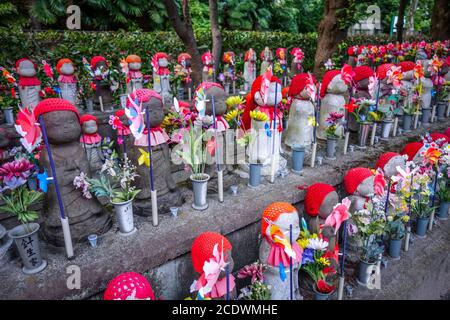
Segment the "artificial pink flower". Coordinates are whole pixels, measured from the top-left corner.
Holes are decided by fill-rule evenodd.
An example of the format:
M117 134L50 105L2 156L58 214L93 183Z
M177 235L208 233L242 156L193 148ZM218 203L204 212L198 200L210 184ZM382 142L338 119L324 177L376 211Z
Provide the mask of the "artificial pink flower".
M53 80L53 73L52 69L48 63L44 60L42 60L42 61L44 72L48 78L51 78L49 79Z
M349 210L351 203L351 202L348 198L344 198L341 203L339 203L333 207L333 209L329 216L327 217L323 226L327 226L332 227L335 229L335 233L336 235L342 223L348 219L349 219Z
M355 76L355 73L350 65L344 64L340 72L343 80L346 84L351 85L353 81L353 77Z
M336 287L337 286L330 285L324 280L321 279L317 281L317 288L319 292L328 294L334 291Z
M386 179L385 181L383 170L382 172L381 168L378 168L375 175L374 182L374 193L377 195L383 195L385 190L386 184Z

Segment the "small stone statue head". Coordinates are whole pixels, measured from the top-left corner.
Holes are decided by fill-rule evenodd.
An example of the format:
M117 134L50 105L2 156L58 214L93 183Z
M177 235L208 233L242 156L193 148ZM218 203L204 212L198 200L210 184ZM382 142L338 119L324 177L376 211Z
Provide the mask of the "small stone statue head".
M98 69L101 69L105 71L107 68L108 70L108 63L105 57L101 56L94 56L91 60L90 62L91 70L94 71Z
M164 117L163 105L161 96L155 91L150 89L138 89L130 94L131 98L133 101L137 99L139 104L142 103L142 112L144 112L144 121L146 121L146 115L145 113L148 106L149 111L150 123L150 127L156 127L160 126L163 121ZM126 104L131 104L128 100Z
M23 59L19 59L16 63L16 70L19 75L25 77L32 77L36 76L37 71L37 67L35 63L31 60L27 58L21 58Z
M415 63L411 61L403 61L398 64L401 68L401 70L403 74L403 80L408 81L412 81L414 78L414 71Z
M80 117L80 125L81 123L83 133L88 134L93 134L97 133L98 129L98 121L96 117L92 115L88 114L85 114Z
M140 57L137 55L131 54L133 55L129 55L126 57L126 61L128 64L129 69L135 71L140 70L142 66L142 62Z
M313 87L311 87L316 93L316 82L315 77L311 75L306 73L302 73L295 76L294 76L289 87L289 92L288 94L291 98L296 99L307 100L311 98L309 93L307 89L307 85L311 85Z
M323 219L326 219L331 212L334 206L339 203L339 197L334 187L328 184L322 183L316 183L308 187L306 193L304 202L305 212L308 216L313 217L318 216Z
M212 100L212 95L214 98L214 109L216 116L220 116L226 113L227 107L225 102L226 96L225 92L223 88L220 84L211 82L202 82L197 88L194 94L194 101L200 89L203 89L207 101L205 106L206 108L205 114L211 116L213 115Z
M257 56L256 58L256 53L251 47L249 50L245 52L244 59L245 61L249 61L253 63L256 62Z
M299 237L300 233L300 229L299 216L297 210L290 204L286 202L276 202L269 205L264 211L262 217L262 236L268 240L273 242L273 239L276 239L275 235L280 232L279 236L284 236L289 242L290 238L290 230L292 225L292 240L293 242Z
M382 169L384 173L387 177L391 177L397 174L397 167L400 167L401 169L405 169L406 161L405 157L397 153L393 152L388 152L381 155L376 164L376 167Z
M374 176L370 169L361 167L357 167L349 170L344 177L344 187L347 193L351 195L357 195L363 197L370 197L374 195Z
M270 49L270 48L266 46L262 52L261 50L260 58L264 61L271 62L273 59L273 53Z
M348 90L348 86L347 85L342 78L340 71L341 70L330 70L325 73L323 78L321 87L320 94L322 98L328 93L335 94L343 94Z
M187 53L183 53L179 54L177 59L178 63L179 64L185 68L190 68L191 66L192 57Z
M422 163L423 159L424 159L420 152L424 146L425 145L421 142L413 142L406 144L400 153L402 155L407 155L408 157L407 161L412 161L417 164Z
M64 58L58 61L56 68L57 72L62 75L73 75L75 71L75 68L73 63L70 59Z
M285 61L287 57L286 58L287 54L287 49L285 48L278 48L276 51L276 56L279 60L284 61Z
M204 53L203 53L201 57L201 58L203 65L208 66L212 66L214 58L212 54L208 51Z
M262 76L258 76L253 83L251 93L252 93L254 102L260 106L268 105L266 106L274 106L276 102L280 102L282 98L282 89L281 82L276 76L272 76L271 82L268 89L267 96L267 103L265 103L261 92L260 91L262 80Z
M368 89L369 84L369 80L374 74L373 69L367 66L359 66L354 68L355 76L354 75L354 80L356 83L357 88L366 90L367 89Z
M191 252L193 267L196 272L200 274L204 272L203 269L206 262L209 262L210 259L214 259L213 251L216 246L220 255L223 251L224 261L229 263L229 270L230 275L234 267L234 262L232 256L232 247L231 243L227 239L227 238L220 234L215 232L204 232L197 237L194 241L192 245ZM222 271L219 277L223 278L226 274Z
M433 61L426 59L428 60L423 60L422 62L424 77L427 78L431 78L432 76L432 71L431 62Z
M61 145L73 142L77 142L81 134L81 128L79 114L77 110L69 101L58 98L49 98L39 102L34 110L34 114L37 120L42 115L46 130L49 142L54 145Z

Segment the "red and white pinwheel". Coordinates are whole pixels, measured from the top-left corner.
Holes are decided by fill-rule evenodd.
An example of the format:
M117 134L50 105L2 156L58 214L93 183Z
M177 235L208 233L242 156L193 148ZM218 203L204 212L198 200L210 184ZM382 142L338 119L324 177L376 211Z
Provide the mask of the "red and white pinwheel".
M20 108L16 121L15 128L18 133L22 138L20 140L25 149L31 154L35 148L39 146L42 140L42 133L39 125L33 113L27 108Z
M327 226L332 227L335 229L335 233L336 235L342 223L348 219L349 219L349 210L351 203L351 202L348 198L344 198L341 203L339 203L333 207L333 209L329 216L327 217L323 226L323 227Z
M345 63L340 71L342 79L347 85L352 85L353 81L353 77L355 76L355 73L350 65L346 64Z

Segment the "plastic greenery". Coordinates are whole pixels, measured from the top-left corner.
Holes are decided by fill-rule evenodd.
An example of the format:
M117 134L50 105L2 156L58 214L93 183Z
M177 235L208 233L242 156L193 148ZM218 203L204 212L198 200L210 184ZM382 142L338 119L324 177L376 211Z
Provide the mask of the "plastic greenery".
M188 167L190 168L193 175L194 175L194 179L198 179L200 180L204 178L205 160L206 154L203 147L203 139L206 133L202 130L195 129L191 122L189 131L185 131L183 135L181 143L183 146L182 150L177 150L177 153Z
M256 281L250 285L249 286L242 289L241 290L242 293L239 295L238 299L247 300L269 300L271 299L271 295L270 286L269 286L265 284L260 281Z
M389 238L390 239L394 240L398 240L403 238L406 232L406 228L405 225L409 220L409 216L407 215L398 216L394 215L390 215L387 217L387 221L385 227L385 231Z
M16 189L12 190L9 195L1 195L1 199L5 202L5 205L1 206L0 210L15 215L22 224L26 224L32 222L38 218L38 213L34 210L30 210L30 207L40 201L43 197L43 193L38 191L30 190L24 185Z
M446 179L444 179L440 181L439 184L438 196L441 203L448 202L450 202L450 189L447 184Z

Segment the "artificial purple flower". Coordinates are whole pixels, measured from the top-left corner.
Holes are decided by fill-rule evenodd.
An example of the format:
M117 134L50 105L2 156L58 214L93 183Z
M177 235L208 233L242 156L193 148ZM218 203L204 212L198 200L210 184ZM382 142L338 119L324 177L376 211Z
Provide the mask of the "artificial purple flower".
M314 263L314 250L310 248L305 248L302 255L302 260L301 265L303 265L307 263Z
M0 181L3 181L4 185L8 187L9 189L13 190L18 187L26 183L27 179L31 174L34 167L26 158L22 158L22 159L9 162L3 164L0 168Z

